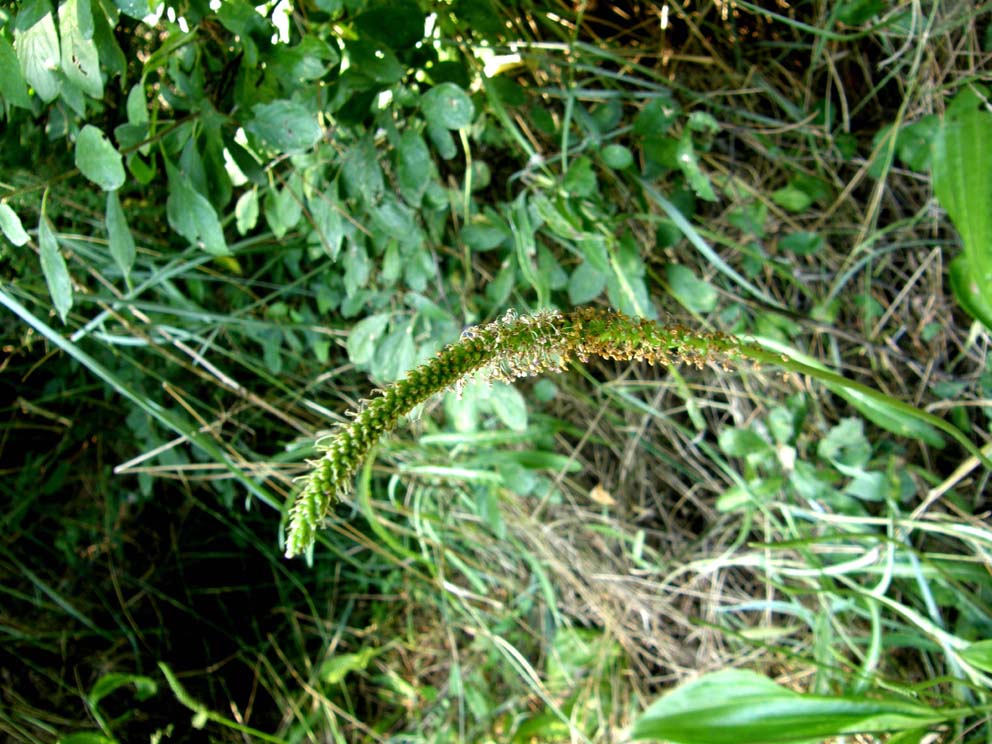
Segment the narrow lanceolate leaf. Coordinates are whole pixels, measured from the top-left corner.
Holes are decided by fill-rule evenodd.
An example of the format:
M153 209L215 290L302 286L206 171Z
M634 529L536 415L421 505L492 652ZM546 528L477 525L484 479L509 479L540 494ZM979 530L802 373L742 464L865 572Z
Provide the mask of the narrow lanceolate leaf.
M117 191L111 191L107 193L106 220L110 252L115 262L124 274L128 278L136 256L136 247L128 224L119 199Z
M120 154L102 131L91 125L85 125L81 131L76 141L75 164L85 177L103 189L110 191L118 189L125 181L125 172Z
M58 243L47 217L42 216L38 228L38 234L41 266L53 304L64 324L73 303L73 292L69 272L64 258L59 249Z
M24 230L20 219L10 206L4 203L0 203L0 229L8 240L16 246L22 246L29 240L29 236Z
M902 700L878 700L801 694L777 684L762 675L747 670L728 670L703 676L668 693L649 707L634 726L631 739L663 740L677 744L765 744L801 742L857 733L889 732L924 728L946 721L954 713Z

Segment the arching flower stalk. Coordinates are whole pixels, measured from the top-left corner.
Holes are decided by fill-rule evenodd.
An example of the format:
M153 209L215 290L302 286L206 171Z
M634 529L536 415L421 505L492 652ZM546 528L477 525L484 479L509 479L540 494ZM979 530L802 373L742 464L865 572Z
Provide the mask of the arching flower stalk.
M677 325L666 326L647 319L635 319L619 313L584 307L567 313L548 311L521 317L510 311L497 321L467 330L459 341L444 348L438 354L362 404L352 422L341 426L324 447L324 455L313 463L291 510L285 555L291 557L307 550L314 542L317 529L332 505L350 492L356 471L378 440L393 429L404 415L436 394L460 386L476 375L489 380L511 381L516 378L563 370L571 359L585 361L596 356L621 361L641 361L653 364L689 363L701 367L708 361L740 356L745 349L744 343L724 334L696 331Z

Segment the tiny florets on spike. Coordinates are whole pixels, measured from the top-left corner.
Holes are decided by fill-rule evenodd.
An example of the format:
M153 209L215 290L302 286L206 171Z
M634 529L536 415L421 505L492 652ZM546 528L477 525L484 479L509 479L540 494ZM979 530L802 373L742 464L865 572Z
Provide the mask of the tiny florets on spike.
M313 544L320 523L333 503L349 493L356 470L378 440L394 428L402 417L435 394L450 389L459 390L475 374L483 379L511 382L519 377L562 371L573 358L585 362L594 355L619 361L639 361L654 365L669 365L676 361L701 366L714 358L736 357L742 344L730 336L693 331L678 325L662 325L647 319L635 319L617 312L586 307L564 314L557 311L542 311L530 316L519 316L511 309L492 323L464 330L459 341L444 348L433 358L384 390L375 389L368 400L364 400L350 422L341 426L327 442L318 443L325 451L305 478L289 514L286 554L289 558L305 551Z

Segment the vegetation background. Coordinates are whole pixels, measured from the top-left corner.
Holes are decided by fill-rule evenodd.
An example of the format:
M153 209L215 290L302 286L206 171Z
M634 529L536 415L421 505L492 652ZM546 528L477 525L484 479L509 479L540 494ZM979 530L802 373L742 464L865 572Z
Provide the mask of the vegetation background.
M892 701L937 711L932 720L859 717L846 731L903 730L889 741L991 741L992 536L987 470L967 452L894 404L909 403L949 420L980 447L988 442L992 377L985 369L992 304L992 125L986 99L992 32L989 4L874 0L771 2L501 2L497 0L280 0L255 7L247 1L31 0L0 4L0 291L3 355L0 365L0 734L8 741L619 742L657 696L708 671L750 669L804 694ZM282 559L281 541L293 482L347 408L478 324L515 312L587 304L758 339L769 349L838 371L887 394L893 406L767 367L658 368L593 361L557 375L510 385L472 385L432 402L381 447L323 533L309 563ZM745 741L740 722L728 733L697 689L680 702L707 731L668 736L680 741ZM755 680L723 673L704 692L719 698ZM750 740L769 740L760 720Z

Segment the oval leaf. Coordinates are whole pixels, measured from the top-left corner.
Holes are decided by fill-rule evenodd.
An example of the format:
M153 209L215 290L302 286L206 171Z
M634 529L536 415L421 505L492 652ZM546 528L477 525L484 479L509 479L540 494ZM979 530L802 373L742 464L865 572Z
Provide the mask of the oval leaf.
M315 115L302 104L288 100L279 100L266 104L258 104L252 107L254 118L246 124L245 129L261 139L265 144L282 153L302 152L311 148L321 139L322 131Z
M91 125L86 125L80 133L76 143L75 164L86 178L107 191L117 190L124 182L125 174L121 156L101 130Z
M459 129L470 124L474 116L474 106L468 95L457 84L446 82L433 87L422 96L422 106L426 119L431 126L436 126L451 130Z

